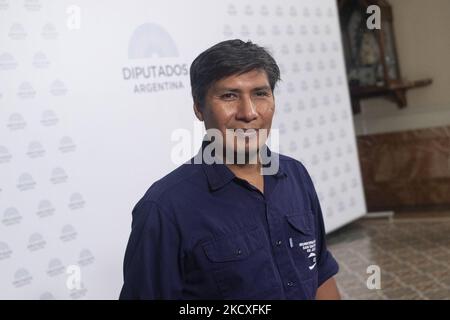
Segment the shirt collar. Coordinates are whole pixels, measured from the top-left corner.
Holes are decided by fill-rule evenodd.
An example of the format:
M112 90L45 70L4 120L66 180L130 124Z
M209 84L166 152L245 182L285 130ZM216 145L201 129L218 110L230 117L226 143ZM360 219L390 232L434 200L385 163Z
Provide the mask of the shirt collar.
M206 164L203 160L202 154L204 149L210 142L206 140L203 140L202 145L196 156L192 160L196 158L202 161L197 160L195 163L199 163L201 164L207 178L208 184L211 190L215 191L221 188L227 184L235 178L236 178L235 174L224 164L218 163ZM266 168L270 168L272 161L278 161L278 168L277 172L271 175L278 179L280 178L287 177L286 173L283 169L279 160L278 156L272 158L270 163L263 165L263 170L266 170ZM272 152L267 145L263 145L267 150L267 154L270 158Z

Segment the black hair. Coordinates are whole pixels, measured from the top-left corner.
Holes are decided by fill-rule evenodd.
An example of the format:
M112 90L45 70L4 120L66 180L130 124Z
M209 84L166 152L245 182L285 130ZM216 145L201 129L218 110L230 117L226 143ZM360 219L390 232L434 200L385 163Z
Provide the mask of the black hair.
M246 42L238 39L233 40L228 40L218 43L201 53L192 63L190 69L190 73L191 89L194 102L200 106L203 106L205 96L208 90L215 82L228 76L245 73L254 70L262 70L266 72L272 92L278 80L280 80L280 70L275 60L266 49L250 41Z

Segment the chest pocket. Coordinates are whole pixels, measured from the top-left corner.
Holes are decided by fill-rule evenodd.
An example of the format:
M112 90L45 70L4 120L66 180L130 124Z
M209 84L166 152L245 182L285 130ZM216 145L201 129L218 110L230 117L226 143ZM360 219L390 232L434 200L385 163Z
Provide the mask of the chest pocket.
M317 269L318 255L316 233L313 213L309 211L304 211L302 212L296 212L286 216L288 240L291 254L299 273L300 279L308 279L317 275Z
M253 229L243 231L237 234L229 235L208 242L203 245L203 249L209 261L211 273L216 283L221 296L225 299L279 299L281 292L276 278L274 266L270 253L267 240L263 231L259 226Z

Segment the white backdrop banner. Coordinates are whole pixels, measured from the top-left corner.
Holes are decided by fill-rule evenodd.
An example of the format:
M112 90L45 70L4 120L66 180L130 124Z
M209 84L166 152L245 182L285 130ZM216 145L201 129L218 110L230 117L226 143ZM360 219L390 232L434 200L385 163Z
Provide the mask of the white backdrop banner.
M121 288L123 255L130 231L132 208L150 185L178 165L171 160L172 149L177 142L172 140L172 132L181 128L193 132L191 156L198 150L203 135L193 114L188 71L192 60L203 50L224 39L238 38L252 41L268 48L280 65L282 80L275 92L277 109L273 126L280 131L280 152L301 160L311 173L322 204L327 231L333 230L361 216L366 212L345 73L336 5L334 0L296 1L244 1L170 0L86 1L0 0L0 288L0 299L117 299Z

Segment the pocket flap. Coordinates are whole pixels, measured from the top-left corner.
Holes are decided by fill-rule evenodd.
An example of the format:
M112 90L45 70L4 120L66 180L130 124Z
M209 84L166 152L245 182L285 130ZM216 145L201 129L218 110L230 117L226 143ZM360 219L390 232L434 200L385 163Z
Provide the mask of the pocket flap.
M311 234L313 229L312 222L313 221L312 217L312 213L309 211L305 211L301 213L296 213L291 215L287 215L286 218L291 226L302 233L306 235L310 235Z

